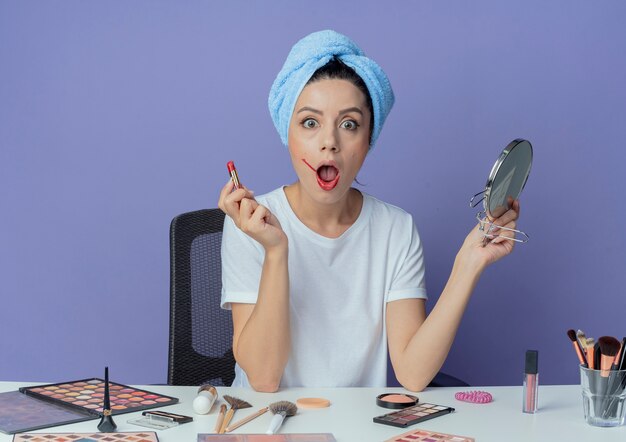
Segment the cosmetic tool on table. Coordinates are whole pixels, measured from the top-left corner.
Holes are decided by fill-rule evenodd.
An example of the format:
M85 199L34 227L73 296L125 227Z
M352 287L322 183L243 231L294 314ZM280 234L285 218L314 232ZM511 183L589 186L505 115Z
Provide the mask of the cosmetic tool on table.
M386 442L406 442L408 441L415 442L474 442L476 439L469 437L436 432L420 429L415 429L394 437L385 441Z
M587 337L581 329L574 333L573 329L569 329L567 334L574 347L579 362L583 367L595 370L600 370L603 377L608 377L610 370L621 370L626 369L624 365L624 346L626 343L626 337L621 342L612 336L601 336L596 343L594 338Z
M112 418L110 399L109 384L109 374L108 367L105 367L104 401L101 420L97 426L98 430L101 432L107 433L114 432L117 427Z
M299 398L295 401L298 408L312 409L325 408L330 406L330 400L323 398L311 398L308 397L304 398Z
M538 385L539 381L538 366L538 350L527 350L525 357L525 365L523 385L523 407L522 411L525 413L535 413L538 409Z
M626 375L622 379L613 379L609 388L609 393L614 396L609 403L602 415L605 416L610 412L615 411L616 403L617 400L615 396L616 395L626 390ZM626 337L624 337L621 342L619 351L615 359L612 369L614 371L622 371L626 370Z
M465 392L458 392L454 395L457 400L471 403L482 404L488 403L493 401L493 398L491 394L485 391L469 391Z
M332 433L287 433L272 435L252 433L253 434L207 434L201 433L197 435L197 442L337 442Z
M226 428L229 424L236 410L240 409L249 408L253 405L243 400L229 395L224 395L224 399L230 406L230 408L226 414L223 422L219 431L219 434L223 434Z
M614 366L616 367L615 370L625 370L626 368L626 337L624 337L621 342L620 351L620 352L616 358L616 362Z
M568 336L571 341L581 365L588 367L586 357L584 353L584 349L581 344L577 336L577 334L572 328L566 332ZM582 334L584 338L584 333L579 330Z
M594 414L603 418L616 413L614 406L618 400L619 395L624 392L626 385L626 378L620 376L618 372L626 369L624 362L624 346L626 342L626 337L621 342L612 336L602 336L596 340L587 336L582 330L578 330L575 334L576 341L572 339L573 330L569 329L567 333L574 346L580 366L591 371L581 371L581 376L585 375L585 380L589 384L588 388L598 397L605 397L604 401L599 399L593 402Z
M154 411L145 411L142 413L142 417L135 419L128 420L129 423L158 430L165 430L179 425L184 423L193 422L193 417L156 410Z
M194 400L192 404L195 413L200 414L205 414L209 413L213 405L218 398L218 394L216 388L209 384L202 384L198 389L198 395Z
M609 336L603 336L598 339L598 344L600 348L600 365L601 375L608 378L610 370L614 369L616 357L617 357L620 349L620 342L616 338Z
M578 329L576 333L576 336L578 344L582 350L585 362L587 362L587 353L586 355L587 349L587 338L585 334L582 330Z
M429 403L422 403L379 416L373 418L374 422L397 427L404 428L426 420L432 419L440 416L454 412L455 408Z
M56 404L92 415L99 418L102 411L104 391L104 380L97 378L88 379L29 387L20 387L19 392L42 401ZM116 415L171 405L178 403L178 399L168 396L109 381L110 401L112 415Z
M227 433L231 432L245 424L262 415L268 411L270 407L266 407L262 408L256 412L240 420L227 427L225 431Z
M376 402L377 405L385 408L394 409L402 409L416 404L420 401L416 396L400 393L386 393L378 396L377 395Z
M13 439L13 442L64 442L68 441L83 442L100 442L104 441L127 442L159 442L156 432L126 432L104 433L26 433L16 434Z
M274 414L266 434L275 434L279 429L282 424L285 417L289 417L294 416L297 412L297 407L294 403L287 401L280 401L270 404L269 407L270 411Z
M98 377L50 384L22 387L15 391L0 393L0 432L12 434L102 418L105 381ZM108 381L110 396L109 404L112 416L170 405L177 403L177 398Z
M594 364L595 360L595 353L594 355L595 348L595 339L590 337L586 339L586 359L588 364L588 368L593 369L595 368Z
M214 429L214 433L218 433L219 434L223 423L227 407L225 404L221 404L217 419L215 428Z
M616 338L608 336L603 336L598 339L598 343L600 350L600 378L598 394L601 395L609 395L614 392L620 387L619 382L615 381L614 377L610 377L611 370L614 370L615 364L615 359L617 358L620 347L620 343ZM607 399L601 404L602 414L606 415L610 407L611 400L607 397Z

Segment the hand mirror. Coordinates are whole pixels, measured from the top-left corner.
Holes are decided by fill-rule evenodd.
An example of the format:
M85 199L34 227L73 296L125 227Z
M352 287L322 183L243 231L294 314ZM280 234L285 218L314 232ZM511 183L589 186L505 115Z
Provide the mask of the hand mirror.
M470 207L476 207L482 200L484 209L476 215L480 225L480 229L484 232L485 243L499 236L491 232L495 226L492 222L505 213L511 206L514 200L518 199L525 185L529 175L532 163L533 151L531 143L523 139L515 139L506 146L495 163L490 173L484 190L474 195L470 201ZM524 243L528 241L528 235L521 231L504 227L498 228L511 231L521 235L522 239L506 237L506 239ZM480 195L484 196L476 202L473 201ZM489 226L486 232L484 226Z

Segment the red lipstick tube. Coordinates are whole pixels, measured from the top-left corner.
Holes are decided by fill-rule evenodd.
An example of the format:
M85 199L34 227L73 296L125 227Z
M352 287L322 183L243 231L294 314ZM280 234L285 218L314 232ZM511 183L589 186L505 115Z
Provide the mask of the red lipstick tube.
M539 378L538 371L538 351L534 350L526 350L525 369L523 385L523 413L535 413L538 409L538 382Z
M234 184L235 189L239 189L240 187L240 183L238 177L237 171L236 169L233 161L229 161L227 164L228 171Z

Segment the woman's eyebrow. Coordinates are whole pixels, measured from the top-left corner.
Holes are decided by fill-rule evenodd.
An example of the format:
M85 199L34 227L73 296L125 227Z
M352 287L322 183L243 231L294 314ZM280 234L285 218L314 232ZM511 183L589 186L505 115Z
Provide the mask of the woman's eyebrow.
M360 108L356 107L352 107L345 109L341 110L338 114L340 115L351 112L356 112L362 115L363 115L363 113ZM306 106L298 110L297 113L306 112L306 111L314 113L321 115L323 115L323 112L319 110Z
M319 110L309 107L305 107L302 107L297 113L305 112L306 111L315 113L321 115L323 115L323 112Z
M363 115L363 113L360 108L356 107L351 107L340 111L339 113L340 115L343 114L351 112L356 112L362 115Z

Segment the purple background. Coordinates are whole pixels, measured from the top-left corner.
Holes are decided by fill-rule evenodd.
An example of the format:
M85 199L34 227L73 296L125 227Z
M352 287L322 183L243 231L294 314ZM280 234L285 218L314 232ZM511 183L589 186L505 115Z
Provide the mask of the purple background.
M491 166L507 143L518 136L531 140L536 159L522 201L521 228L532 236L528 244L517 247L513 255L488 269L476 289L444 369L474 385L521 384L525 349L539 349L542 383L577 383L576 357L565 333L568 328L583 328L590 336L625 335L626 240L624 220L626 97L626 2L454 1L318 2L1 1L0 6L0 380L59 381L102 375L102 366L110 364L113 380L129 383L162 383L166 381L169 295L168 227L172 217L182 212L216 206L219 190L227 179L225 161L235 159L243 181L260 194L295 180L287 154L272 124L266 105L269 88L292 44L311 31L331 28L350 36L387 71L398 98L377 145L359 175L363 190L413 213L425 245L430 309L445 284L456 252L473 223L476 210L467 208L470 196L482 190Z

